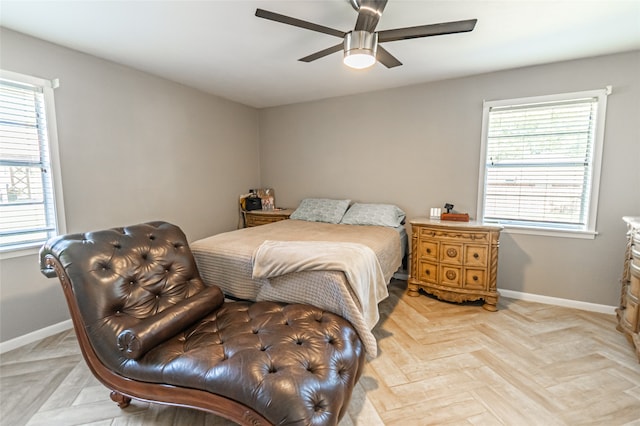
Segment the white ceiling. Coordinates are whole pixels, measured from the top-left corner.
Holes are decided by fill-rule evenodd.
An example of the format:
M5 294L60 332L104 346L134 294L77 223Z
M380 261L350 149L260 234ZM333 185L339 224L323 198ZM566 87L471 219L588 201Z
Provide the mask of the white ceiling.
M356 71L344 67L340 51L311 63L298 62L299 58L339 43L336 37L254 17L256 7L345 31L353 28L357 14L347 0L291 0L287 1L211 0L190 1L130 0L57 1L0 0L0 25L27 34L179 82L254 107L267 107L376 90L518 67L640 49L640 0L536 0L456 0L442 1L420 0L389 0L377 30L477 18L478 22L473 32L385 43L384 47L405 65L391 69L377 63L372 69Z

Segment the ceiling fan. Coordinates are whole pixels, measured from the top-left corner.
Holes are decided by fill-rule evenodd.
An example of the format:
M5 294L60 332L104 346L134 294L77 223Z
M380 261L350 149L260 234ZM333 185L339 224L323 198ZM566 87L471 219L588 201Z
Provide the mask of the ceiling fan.
M342 38L343 42L299 59L304 62L310 62L342 50L344 51L344 63L353 68L366 68L375 64L376 60L390 69L403 64L379 44L393 41L473 31L477 19L464 20L378 31L375 30L388 0L348 0L358 13L357 21L353 30L346 32L258 8L254 16Z

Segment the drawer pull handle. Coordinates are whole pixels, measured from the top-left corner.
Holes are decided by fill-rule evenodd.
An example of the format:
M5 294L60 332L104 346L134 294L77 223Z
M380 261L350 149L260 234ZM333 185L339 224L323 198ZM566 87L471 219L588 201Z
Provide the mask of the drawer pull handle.
M456 277L456 273L454 271L450 270L449 269L446 273L446 277L450 280L454 280Z
M427 248L426 251L427 254L430 254L431 253L431 249L429 248Z
M426 269L428 270L425 270L425 274L428 275L430 275L430 270Z
M478 253L474 253L473 256L476 260L477 259L479 258L479 254Z
M475 281L478 281L478 276L475 275L471 278Z
M447 256L452 257L452 258L457 256L457 250L454 248L449 248L446 253L447 253Z

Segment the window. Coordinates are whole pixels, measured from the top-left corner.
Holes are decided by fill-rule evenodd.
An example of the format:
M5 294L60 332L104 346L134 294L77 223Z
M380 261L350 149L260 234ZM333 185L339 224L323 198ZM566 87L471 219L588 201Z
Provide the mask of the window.
M5 71L0 71L0 254L39 246L50 237L60 232L65 232L59 171L57 167L57 143L52 82Z
M604 121L608 89L513 100L484 102L479 189L478 217L486 222L503 224L508 229L545 234L594 238L595 229L600 168L604 129Z

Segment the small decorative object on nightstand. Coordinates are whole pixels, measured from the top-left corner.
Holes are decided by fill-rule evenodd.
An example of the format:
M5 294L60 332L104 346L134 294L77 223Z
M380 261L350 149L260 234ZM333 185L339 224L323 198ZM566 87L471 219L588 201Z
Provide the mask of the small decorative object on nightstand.
M621 283L622 285L620 307L616 309L618 324L617 329L625 334L634 347L640 362L640 217L632 217L626 216L622 218L626 223L628 227L626 246Z
M293 213L294 209L274 209L272 210L256 210L248 211L244 212L245 224L246 227L250 227L262 225L279 221L289 219L289 216Z
M410 221L412 228L411 261L408 291L408 296L418 296L420 287L426 292L446 301L457 302L484 300L483 308L490 311L496 311L499 294L496 287L497 277L499 234L504 227L498 225L489 225L473 221L469 222L459 222L423 218Z

